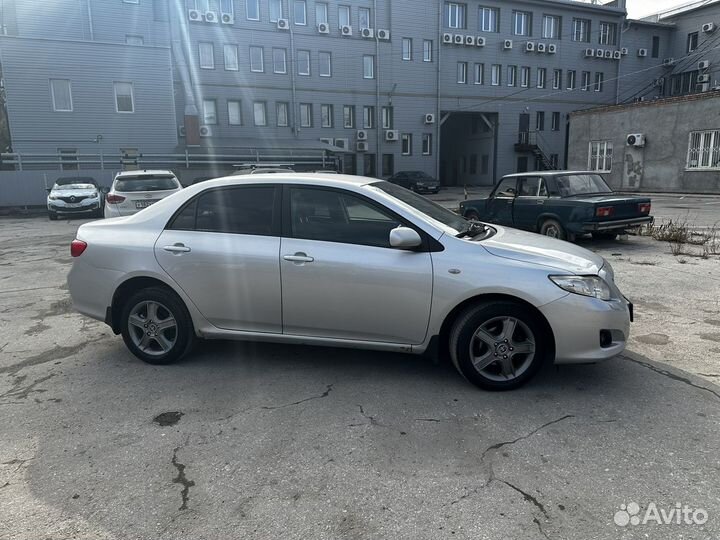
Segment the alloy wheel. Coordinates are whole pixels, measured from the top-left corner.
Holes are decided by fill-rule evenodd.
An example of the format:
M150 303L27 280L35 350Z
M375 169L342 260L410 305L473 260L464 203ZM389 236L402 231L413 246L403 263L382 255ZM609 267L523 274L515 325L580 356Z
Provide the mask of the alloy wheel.
M175 345L178 335L178 328L176 320L171 311L161 303L154 301L143 301L135 305L130 312L128 318L128 331L133 342L143 353L154 356L159 356L168 353Z
M530 366L536 353L536 346L535 337L529 327L522 321L514 317L495 317L482 324L475 332L470 342L470 357L474 368L486 378L496 381L509 381L521 376Z

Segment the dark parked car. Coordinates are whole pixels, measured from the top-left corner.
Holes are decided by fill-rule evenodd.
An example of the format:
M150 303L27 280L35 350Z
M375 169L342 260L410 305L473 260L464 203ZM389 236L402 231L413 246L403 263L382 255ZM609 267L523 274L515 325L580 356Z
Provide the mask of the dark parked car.
M614 193L601 176L593 172L548 171L516 174L503 177L488 198L460 202L460 213L468 219L503 225L540 233L544 235L571 241L578 235L589 233L598 238L613 238L628 229L652 222L650 198Z
M421 171L401 171L390 177L388 181L419 193L438 193L440 188L440 184L436 179Z

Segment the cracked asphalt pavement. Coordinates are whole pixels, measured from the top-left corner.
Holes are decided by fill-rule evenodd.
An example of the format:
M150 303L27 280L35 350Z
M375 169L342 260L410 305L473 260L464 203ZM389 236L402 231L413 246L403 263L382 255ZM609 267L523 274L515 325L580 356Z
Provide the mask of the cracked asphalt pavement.
M635 295L655 293L647 302L663 303L663 310L638 303L640 329L667 335L666 346L632 341L628 354L600 365L546 369L526 387L509 393L485 393L471 386L448 365L401 354L252 343L208 342L176 366L156 367L138 362L103 324L73 313L64 283L70 261L68 244L81 221L52 223L39 219L0 219L0 521L0 539L14 539L216 539L536 539L717 538L720 534L720 389L698 372L718 373L719 357L707 351L699 365L682 356L682 339L698 342L691 325L718 319L717 302L700 304L708 313L694 317L676 306L675 296L663 301L660 278L674 279L646 238L593 246L603 254L622 253L615 264L622 287ZM707 511L708 521L701 525L651 523L621 526L613 522L617 511L634 501L644 511L652 503L667 511L678 503ZM682 268L700 280L713 261L697 261L699 266ZM657 265L631 265L633 261L657 256ZM697 293L709 298L717 289Z

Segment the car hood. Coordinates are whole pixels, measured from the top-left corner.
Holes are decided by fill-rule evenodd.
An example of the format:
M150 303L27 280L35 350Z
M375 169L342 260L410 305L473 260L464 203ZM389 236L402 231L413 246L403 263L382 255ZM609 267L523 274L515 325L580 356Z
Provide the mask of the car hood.
M98 191L94 188L84 188L82 189L55 189L50 192L50 195L61 197L79 196L84 197L88 197L95 194Z
M575 244L520 230L493 225L498 233L480 243L491 254L500 257L537 264L580 275L596 275L605 263L604 259L600 256Z

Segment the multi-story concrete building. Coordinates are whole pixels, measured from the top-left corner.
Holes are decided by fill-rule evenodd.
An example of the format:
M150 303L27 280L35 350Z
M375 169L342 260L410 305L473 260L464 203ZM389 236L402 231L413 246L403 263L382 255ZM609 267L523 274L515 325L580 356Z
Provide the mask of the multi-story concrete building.
M31 154L54 156L67 166L89 154L115 164L119 156L143 156L141 163L175 163L163 155L218 155L212 173L224 172L251 156L301 166L306 155L334 155L345 172L385 177L399 170L419 170L438 175L445 185L490 184L505 173L567 164L567 122L570 111L625 102L662 92L697 92L697 74L684 75L688 65L697 69L697 51L704 47L717 58L713 42L720 35L702 31L702 24L719 18L716 4L658 21L627 21L624 0L342 0L58 0L40 5L34 0L4 0L0 18L0 48L10 149L29 167ZM317 159L304 164L318 169ZM193 168L190 159L180 168ZM90 167L100 168L94 156Z

